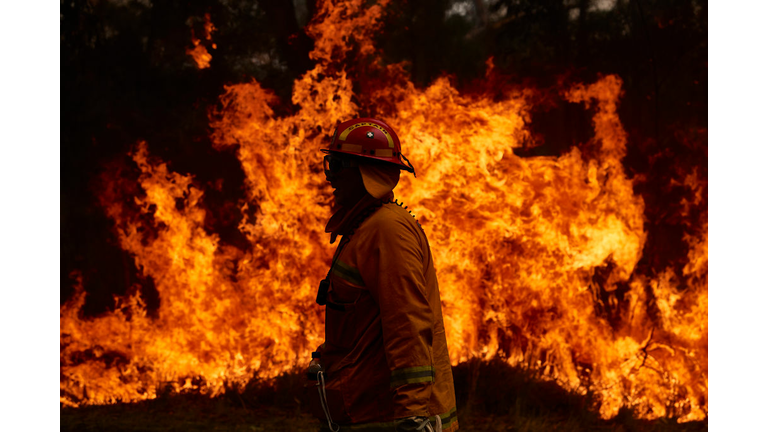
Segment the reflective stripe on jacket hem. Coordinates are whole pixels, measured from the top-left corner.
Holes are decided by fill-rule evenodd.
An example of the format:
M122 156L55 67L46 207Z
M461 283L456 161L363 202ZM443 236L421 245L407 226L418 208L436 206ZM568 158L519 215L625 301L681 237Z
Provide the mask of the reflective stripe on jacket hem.
M458 426L457 411L455 406L448 412L440 415L442 423L442 428L443 432L453 432L458 430Z

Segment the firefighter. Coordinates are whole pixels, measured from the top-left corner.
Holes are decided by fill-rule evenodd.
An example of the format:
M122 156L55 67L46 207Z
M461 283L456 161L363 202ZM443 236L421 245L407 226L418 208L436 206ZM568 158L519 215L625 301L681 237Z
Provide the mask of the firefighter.
M423 229L402 203L395 200L393 190L398 183L401 169L416 175L414 168L402 153L399 140L394 130L384 122L369 118L357 118L338 125L328 148L323 150L325 174L334 189L335 206L326 228L333 244L341 235L327 278L320 283L317 301L326 308L325 342L315 352L308 372L318 393L310 396L315 406L313 411L321 420L321 430L342 431L458 431L453 381L445 334L437 278L429 245Z

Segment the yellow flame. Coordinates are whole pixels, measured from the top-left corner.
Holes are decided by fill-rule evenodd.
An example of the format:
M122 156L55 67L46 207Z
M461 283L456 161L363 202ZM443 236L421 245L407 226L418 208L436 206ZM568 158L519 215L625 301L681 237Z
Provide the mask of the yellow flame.
M686 238L691 250L680 281L671 269L653 277L635 273L645 243L644 204L620 163L626 153L627 137L617 114L622 82L612 75L564 91L563 97L592 111L596 152L587 159L577 147L559 157L520 158L512 151L526 139L532 92L525 90L499 99L461 94L444 78L421 90L410 83L401 64L378 68L389 84L367 92L364 104L396 129L419 178L403 176L396 192L413 209L428 234L437 267L452 363L501 355L511 364L539 368L546 377L577 391L594 391L601 397L600 415L612 418L623 405L637 408L642 417L657 418L673 409L689 421L707 416L707 219ZM137 268L153 279L161 298L157 318L149 318L138 293L120 301L115 311L87 321L77 315L84 301L82 286L61 311L62 403L72 406L154 398L161 387L219 394L226 384L243 385L254 376L270 377L307 362L308 353L322 342L322 313L314 301L316 284L326 273L332 250L323 231L331 195L321 173L319 150L337 122L358 115L351 78L331 60L346 52L353 37L365 56L373 53L371 37L384 10L379 6L367 8L361 0L342 3L321 2L309 30L317 41L311 57L319 63L294 83L292 102L300 108L292 115L277 117L270 107L277 98L254 81L225 87L220 108L211 115L212 139L216 148L234 147L246 177L246 200L240 205L244 217L239 227L253 247L245 252L228 245L204 229L205 210L200 205L203 194L191 176L172 172L164 162L152 159L144 142L131 154L139 169L142 195L135 202L152 222L156 235L148 236L141 218L130 217L120 202L106 202L106 211L116 222L121 246L135 256ZM685 183L695 192L703 184L695 172ZM610 322L603 310L622 307L617 322ZM621 306L614 293L619 285L627 286ZM607 274L603 284L594 282L597 272Z

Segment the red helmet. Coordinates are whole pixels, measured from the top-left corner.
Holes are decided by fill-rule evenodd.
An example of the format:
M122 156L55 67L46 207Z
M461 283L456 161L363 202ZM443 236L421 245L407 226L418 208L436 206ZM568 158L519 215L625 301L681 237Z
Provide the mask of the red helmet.
M326 153L332 152L373 159L395 164L401 169L415 174L415 170L408 160L401 152L400 142L394 130L384 122L373 118L357 118L340 123L336 128L332 140L328 149L321 149ZM403 161L407 162L407 166Z

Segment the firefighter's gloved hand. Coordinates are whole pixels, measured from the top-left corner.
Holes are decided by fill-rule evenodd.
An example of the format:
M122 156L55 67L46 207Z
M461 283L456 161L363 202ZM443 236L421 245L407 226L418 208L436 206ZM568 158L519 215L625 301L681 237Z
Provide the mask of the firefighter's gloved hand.
M433 431L430 423L428 417L421 417L413 416L408 418L398 419L395 421L396 425L396 432L429 432Z

